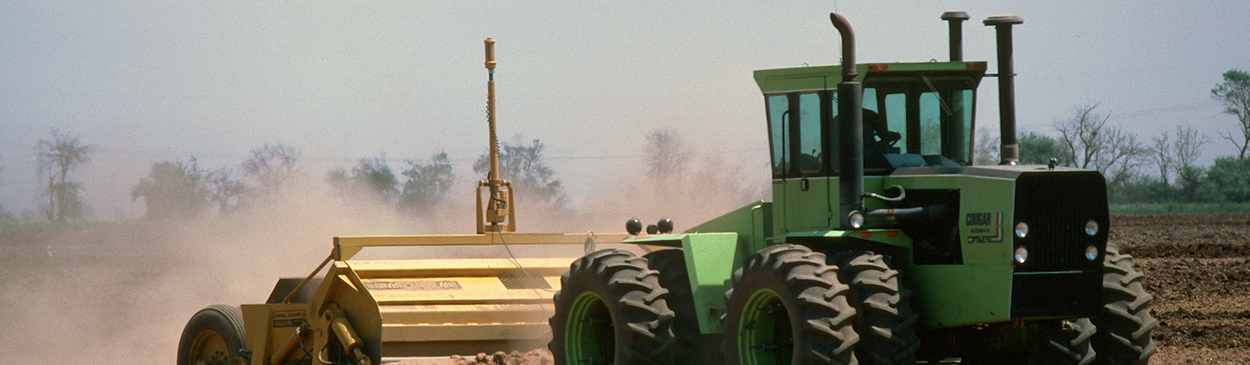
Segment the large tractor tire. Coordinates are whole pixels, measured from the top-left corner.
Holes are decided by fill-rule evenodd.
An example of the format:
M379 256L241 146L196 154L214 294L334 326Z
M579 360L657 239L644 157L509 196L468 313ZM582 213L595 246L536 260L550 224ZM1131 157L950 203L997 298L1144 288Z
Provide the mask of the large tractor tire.
M1120 253L1118 247L1113 244L1108 244L1104 262L1103 291L1103 306L1098 316L1091 320L1098 330L1092 342L1097 355L1097 364L1119 365L1124 364L1140 365L1147 364L1150 358L1156 351L1156 346L1151 337L1151 332L1158 322L1150 315L1149 304L1154 298L1143 290L1142 283L1143 275L1132 268L1132 256Z
M609 249L595 252L576 260L562 278L562 289L554 296L555 314L549 321L553 336L549 346L557 365L599 364L659 364L666 360L676 341L671 328L674 316L667 304L668 293L659 283L658 272L648 269L647 260L621 250Z
M670 292L666 303L675 314L673 331L677 341L676 348L672 353L672 360L665 363L699 365L720 365L724 363L723 358L718 346L722 338L719 334L702 334L699 327L699 322L687 269L682 249L662 249L644 255L651 269L659 272L660 284Z
M245 359L246 345L242 314L238 307L223 305L214 305L198 311L188 322L181 336L178 349L177 365L225 365L246 364L249 359Z
M1040 340L1038 344L1040 348L1034 349L1039 355L1031 357L1035 360L1027 363L1038 365L1090 365L1095 359L1095 352L1091 345L1091 339L1095 334L1095 327L1086 319L1081 319L1073 322L1066 322L1058 329L1052 329L1046 330L1039 336Z
M889 267L884 256L866 251L837 253L833 262L838 265L841 279L851 287L851 303L856 307L858 315L853 323L861 341L855 346L855 353L860 365L910 365L916 362L915 352L920 348L920 341L914 330L919 317L912 309L910 303L911 291L903 287L898 271Z
M728 364L775 365L856 364L854 348L859 339L852 325L856 312L848 301L849 287L838 280L838 266L828 264L825 254L812 252L806 247L788 244L767 247L746 259L742 268L733 273L733 287L726 293L727 313L722 319L724 338L721 347Z

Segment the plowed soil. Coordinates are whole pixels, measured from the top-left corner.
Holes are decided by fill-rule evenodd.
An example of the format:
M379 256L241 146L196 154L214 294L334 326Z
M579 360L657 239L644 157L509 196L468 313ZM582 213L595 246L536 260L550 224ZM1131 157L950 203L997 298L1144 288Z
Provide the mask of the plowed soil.
M311 252L303 243L285 247L255 246L255 242L292 241L283 235L263 236L234 247L223 244L206 245L206 239L176 231L138 227L103 227L53 232L0 232L0 326L21 333L21 341L0 341L0 349L15 363L128 362L140 364L167 364L174 361L179 336L187 319L198 309L213 303L262 302L279 274L307 270L323 256L319 240L315 252L301 256L296 253ZM1159 348L1152 364L1250 364L1250 214L1233 214L1134 215L1112 216L1110 241L1135 258L1135 267L1146 275L1145 287L1153 296L1152 313L1159 322L1152 335ZM551 364L551 355L541 348L527 353L496 354L494 349L481 349L484 355L410 361L406 364ZM230 232L212 228L213 240L231 241ZM282 257L293 262L285 268L271 260Z
M1126 215L1112 217L1111 242L1119 244L1124 252L1133 256L1135 267L1146 275L1145 287L1155 298L1151 305L1152 313L1159 323L1152 335L1159 349L1152 362L1159 364L1250 364L1250 214L1231 214Z

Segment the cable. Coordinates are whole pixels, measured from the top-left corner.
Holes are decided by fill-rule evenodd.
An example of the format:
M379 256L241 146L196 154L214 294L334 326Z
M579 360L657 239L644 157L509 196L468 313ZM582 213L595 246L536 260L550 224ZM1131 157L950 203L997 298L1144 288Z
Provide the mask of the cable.
M532 286L531 290L534 290L536 294L541 290L551 293L559 292L557 290L553 290L548 288L544 288L537 283L519 261L519 260L510 249L510 247L503 238L502 232L497 232L496 234L499 238L500 242L508 253L513 263L520 269Z

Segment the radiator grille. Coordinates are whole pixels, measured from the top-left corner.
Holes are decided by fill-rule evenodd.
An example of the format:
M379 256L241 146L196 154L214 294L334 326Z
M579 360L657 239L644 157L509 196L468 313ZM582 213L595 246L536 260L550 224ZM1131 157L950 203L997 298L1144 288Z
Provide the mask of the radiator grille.
M1091 171L1074 171L1070 172L1042 172L1022 174L1017 180L1015 211L1013 226L1020 221L1029 226L1029 234L1023 239L1013 236L1016 246L1023 246L1030 252L1026 264L1017 266L1016 272L1083 271L1100 266L1107 235L1108 219L1105 182L1099 173ZM1094 220L1099 226L1099 232L1091 237L1085 233L1086 222ZM1098 248L1100 256L1092 261L1086 258L1086 248L1091 245Z
M1016 247L1024 246L1030 252L1025 263L1016 265L1013 281L1012 317L1089 316L1094 314L1099 306L1103 259L1109 226L1105 181L1100 173L1092 171L1045 171L1022 174L1017 180L1014 219L1012 226L1019 222L1027 223L1030 231L1024 239L1012 236ZM1086 223L1091 220L1098 224L1100 230L1092 237L1085 232ZM1092 261L1086 257L1087 247L1092 245L1097 248L1099 255Z

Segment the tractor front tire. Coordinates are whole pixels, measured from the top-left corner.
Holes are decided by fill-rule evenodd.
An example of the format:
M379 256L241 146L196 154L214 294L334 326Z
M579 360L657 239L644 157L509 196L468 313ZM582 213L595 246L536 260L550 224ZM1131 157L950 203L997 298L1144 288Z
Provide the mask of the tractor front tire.
M848 299L850 288L838 280L838 266L827 264L826 256L802 246L783 244L766 248L746 259L742 267L733 274L733 287L726 293L727 313L722 319L724 338L721 347L728 364L776 365L855 364L854 348L859 338L852 325L856 312Z
M549 323L553 334L549 347L557 365L596 364L661 364L673 349L676 341L671 328L674 316L667 304L668 293L659 283L658 272L648 269L648 261L623 250L609 249L589 254L574 262L562 278L562 289L554 296L555 312Z
M1095 353L1091 345L1091 339L1095 334L1095 327L1086 318L1074 321L1064 323L1061 329L1048 331L1041 338L1040 348L1036 350L1041 353L1032 364L1038 365L1089 365L1095 360Z
M1094 327L1086 318L1074 321L1049 321L1028 324L1018 332L1013 330L996 336L1009 336L997 339L986 338L985 345L1006 340L1003 347L967 348L960 361L960 365L1005 365L1014 364L1037 365L1089 365L1094 361L1095 355L1090 343L1095 331Z
M853 324L861 339L854 349L860 365L885 365L916 364L915 352L920 348L920 341L915 332L915 325L920 318L912 309L910 303L911 291L902 286L899 272L889 267L883 255L862 251L838 253L833 261L838 265L842 280L851 287L853 305L857 308L858 315Z
M702 334L699 326L699 322L684 255L682 249L661 249L644 255L651 269L659 272L660 284L669 291L667 303L675 315L673 331L677 341L676 350L672 352L673 360L666 363L698 365L719 365L724 363L723 358L718 346L722 338L720 334Z
M198 311L188 322L183 331L179 342L177 358L177 365L195 365L199 364L216 365L226 365L245 364L251 359L245 359L246 345L242 314L238 307L223 305L213 305Z
M1154 298L1143 290L1142 283L1143 275L1133 269L1131 256L1120 253L1118 247L1108 243L1104 263L1103 290L1103 305L1098 316L1091 320L1098 330L1092 342L1097 355L1096 364L1121 365L1145 365L1156 351L1156 347L1151 337L1151 332L1158 322L1150 315L1149 304Z

